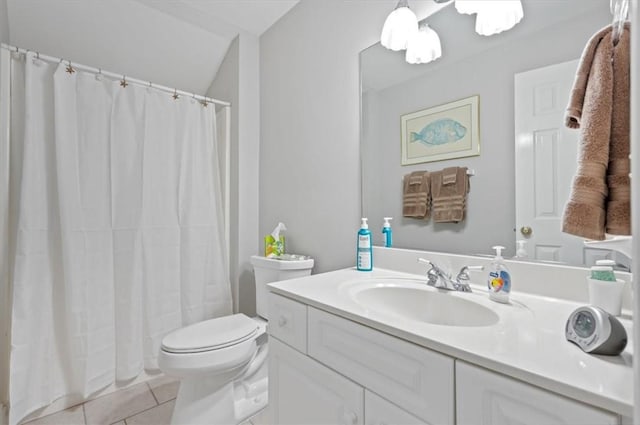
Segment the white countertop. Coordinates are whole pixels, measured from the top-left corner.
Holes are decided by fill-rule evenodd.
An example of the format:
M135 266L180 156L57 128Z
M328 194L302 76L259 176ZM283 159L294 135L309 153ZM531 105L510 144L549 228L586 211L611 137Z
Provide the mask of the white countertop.
M630 338L625 351L619 356L588 355L564 338L564 324L572 311L584 304L525 293L511 292L511 304L501 304L490 301L484 288L472 285L473 293L448 292L451 296L466 297L492 309L500 318L497 324L483 327L461 327L430 324L367 309L347 295L348 288L356 280L386 277L407 277L421 279L425 277L376 268L371 272L361 272L351 268L268 284L271 291L290 298L450 356L481 366L543 388L628 417L632 417L633 393L632 343L631 320L621 320Z

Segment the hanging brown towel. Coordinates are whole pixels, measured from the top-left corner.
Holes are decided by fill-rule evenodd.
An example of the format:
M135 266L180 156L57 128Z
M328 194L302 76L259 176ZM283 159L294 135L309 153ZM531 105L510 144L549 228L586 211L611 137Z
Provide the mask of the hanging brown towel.
M459 222L464 221L466 214L466 198L469 191L469 180L466 167L449 167L441 171L431 172L431 187L433 218L435 223Z
M573 182L569 199L564 210L562 228L563 232L591 239L601 240L605 238L605 233L631 235L630 214L629 144L630 86L629 26L627 22L617 44L613 43L611 26L606 27L596 33L589 41L581 57L569 103L565 123L569 128L580 128L578 168Z
M427 171L416 171L404 176L403 183L403 217L419 218L428 220L430 215L430 173Z

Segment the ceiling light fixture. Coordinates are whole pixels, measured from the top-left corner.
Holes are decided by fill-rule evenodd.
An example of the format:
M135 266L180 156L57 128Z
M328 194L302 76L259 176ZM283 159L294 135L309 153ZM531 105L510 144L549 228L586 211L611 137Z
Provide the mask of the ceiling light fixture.
M410 38L414 36L418 31L418 22L415 13L411 11L408 5L408 0L399 0L396 7L388 16L385 21L382 32L380 41L383 46L391 50L397 51L406 49Z
M477 14L476 19L475 29L478 34L488 36L496 34L510 29L520 22L524 15L521 0L455 0L455 7L458 12L464 14Z
M425 23L420 24L419 29L409 41L405 58L407 63L414 64L428 63L438 58L442 55L441 43L438 34Z

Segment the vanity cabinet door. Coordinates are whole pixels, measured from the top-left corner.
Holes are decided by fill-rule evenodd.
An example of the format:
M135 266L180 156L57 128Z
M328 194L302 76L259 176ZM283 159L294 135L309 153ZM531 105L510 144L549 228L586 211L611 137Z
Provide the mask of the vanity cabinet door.
M525 383L460 361L456 361L456 408L458 425L562 425L591 425L618 424L618 415L563 397Z
M364 389L353 382L284 344L275 338L269 338L269 412L271 416L270 424L285 425L364 425Z
M365 389L365 425L430 425L395 405L379 396Z
M442 425L454 425L454 362L452 358L392 336L309 306L308 311L308 355L384 398L391 401L427 423Z

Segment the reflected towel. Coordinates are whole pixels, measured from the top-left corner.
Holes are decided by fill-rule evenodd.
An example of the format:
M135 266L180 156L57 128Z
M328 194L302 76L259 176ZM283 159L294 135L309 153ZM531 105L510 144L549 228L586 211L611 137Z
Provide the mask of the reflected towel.
M430 216L430 173L427 171L416 171L404 176L403 183L403 217L419 218L428 220Z
M432 206L434 222L441 223L453 222L455 223L463 221L466 216L466 198L469 191L469 180L466 167L450 167L440 171L432 172L431 181Z

